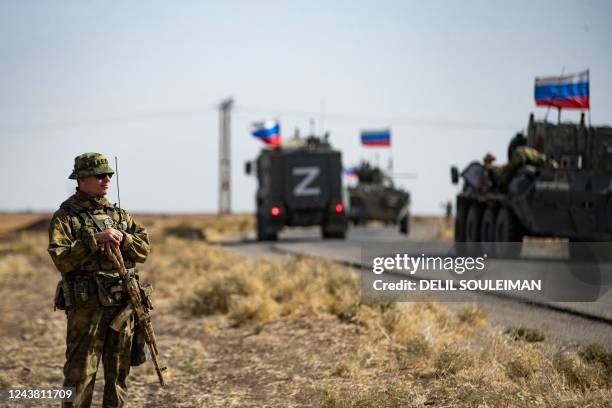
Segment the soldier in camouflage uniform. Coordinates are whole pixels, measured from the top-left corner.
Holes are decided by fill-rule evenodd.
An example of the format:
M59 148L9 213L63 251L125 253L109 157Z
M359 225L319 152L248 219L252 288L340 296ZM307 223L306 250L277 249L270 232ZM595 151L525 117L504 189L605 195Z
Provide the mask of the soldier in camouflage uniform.
M144 228L136 224L128 213L112 204L104 197L110 185L110 180L114 172L103 155L96 153L85 153L75 158L74 170L68 178L78 180L77 192L62 203L59 210L55 212L50 226L48 251L66 283L62 292L65 298L67 319L66 360L64 367L64 387L76 387L74 401L63 406L90 407L99 360L103 363L105 383L103 401L103 407L127 407L127 389L126 380L129 373L134 323L132 316L118 333L108 326L114 318L129 302L112 262L105 256L114 244L121 249L128 272L136 275L135 264L144 262L149 254L149 240Z
M546 155L531 147L525 146L517 146L512 151L511 157L509 163L501 169L501 184L507 186L520 168L526 165L531 165L538 168L546 167L555 168L559 166L556 161L546 156Z

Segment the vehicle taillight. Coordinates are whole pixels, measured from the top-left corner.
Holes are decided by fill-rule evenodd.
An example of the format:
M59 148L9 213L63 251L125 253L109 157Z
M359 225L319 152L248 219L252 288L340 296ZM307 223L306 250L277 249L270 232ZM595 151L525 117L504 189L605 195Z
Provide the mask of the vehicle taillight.
M344 209L344 207L342 203L338 203L335 205L335 209L336 213L343 213Z
M273 205L275 206L272 206L270 211L271 215L275 217L279 216L281 211L279 206Z

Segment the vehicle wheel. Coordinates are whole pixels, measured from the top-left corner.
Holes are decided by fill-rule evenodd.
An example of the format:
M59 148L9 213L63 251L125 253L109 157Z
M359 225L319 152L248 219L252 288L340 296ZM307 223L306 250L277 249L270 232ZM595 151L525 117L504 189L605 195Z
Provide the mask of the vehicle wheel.
M324 224L321 228L322 236L325 239L345 239L346 233L346 228L341 230L342 231L335 230L331 230L327 227Z
M406 215L405 216L401 218L399 225L399 231L400 233L405 235L409 235L409 226L410 228L409 221L409 217L410 216Z
M466 221L465 226L465 242L480 242L481 212L482 212L480 206L477 204L472 204L469 209L467 213Z
M468 206L464 204L458 204L455 218L454 235L454 242L465 242L465 226L467 215Z
M265 221L263 221L263 218L258 216L256 222L257 241L265 241L266 239L266 228Z
M495 228L496 216L497 214L496 209L492 207L488 207L485 211L482 217L481 224L480 234L480 238L482 242L482 251L490 256L495 256L495 247L494 243L495 239L495 234L494 236Z
M480 238L481 226L482 212L481 207L475 203L470 206L467 215L465 225L465 249L468 254L477 254L481 251Z
M346 229L342 230L342 231L337 233L336 238L339 239L345 239L346 237Z
M272 233L267 233L267 224L264 217L258 216L256 221L257 239L259 241L276 241L278 236L276 232Z
M506 207L502 207L498 213L496 219L494 231L496 254L501 257L516 258L520 257L522 246L521 244L524 236L524 231L519 221L511 210Z

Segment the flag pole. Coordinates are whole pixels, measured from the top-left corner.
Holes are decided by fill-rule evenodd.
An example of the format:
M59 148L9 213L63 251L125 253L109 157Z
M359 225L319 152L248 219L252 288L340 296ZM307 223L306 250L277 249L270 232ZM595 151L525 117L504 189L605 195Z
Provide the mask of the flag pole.
M548 105L547 108L544 119L544 122L547 122L547 120L551 106L552 105Z
M590 90L590 68L587 68L587 91L588 109L588 119L589 127L591 127L591 117Z
M393 179L393 145L391 139L391 131L390 126L388 130L389 132L389 146L388 165L388 174L391 179Z
M387 169L388 175L392 180L393 178L393 156L392 145L390 143L389 149L388 160Z

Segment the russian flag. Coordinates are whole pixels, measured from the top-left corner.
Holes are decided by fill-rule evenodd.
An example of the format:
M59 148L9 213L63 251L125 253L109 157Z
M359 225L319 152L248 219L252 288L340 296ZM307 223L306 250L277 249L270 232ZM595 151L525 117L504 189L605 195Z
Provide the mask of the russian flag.
M361 131L361 141L362 145L367 146L383 147L390 146L391 133L389 129L380 130Z
M265 120L267 121L253 123L253 127L251 133L254 137L258 138L268 145L273 146L280 146L280 123L276 120Z
M589 71L587 70L582 72L574 74L555 77L541 77L535 79L535 90L534 95L537 106L551 106L559 108L582 109L589 109Z
M344 168L344 175L348 177L356 177L358 176L356 172L354 167L350 167L348 168Z

